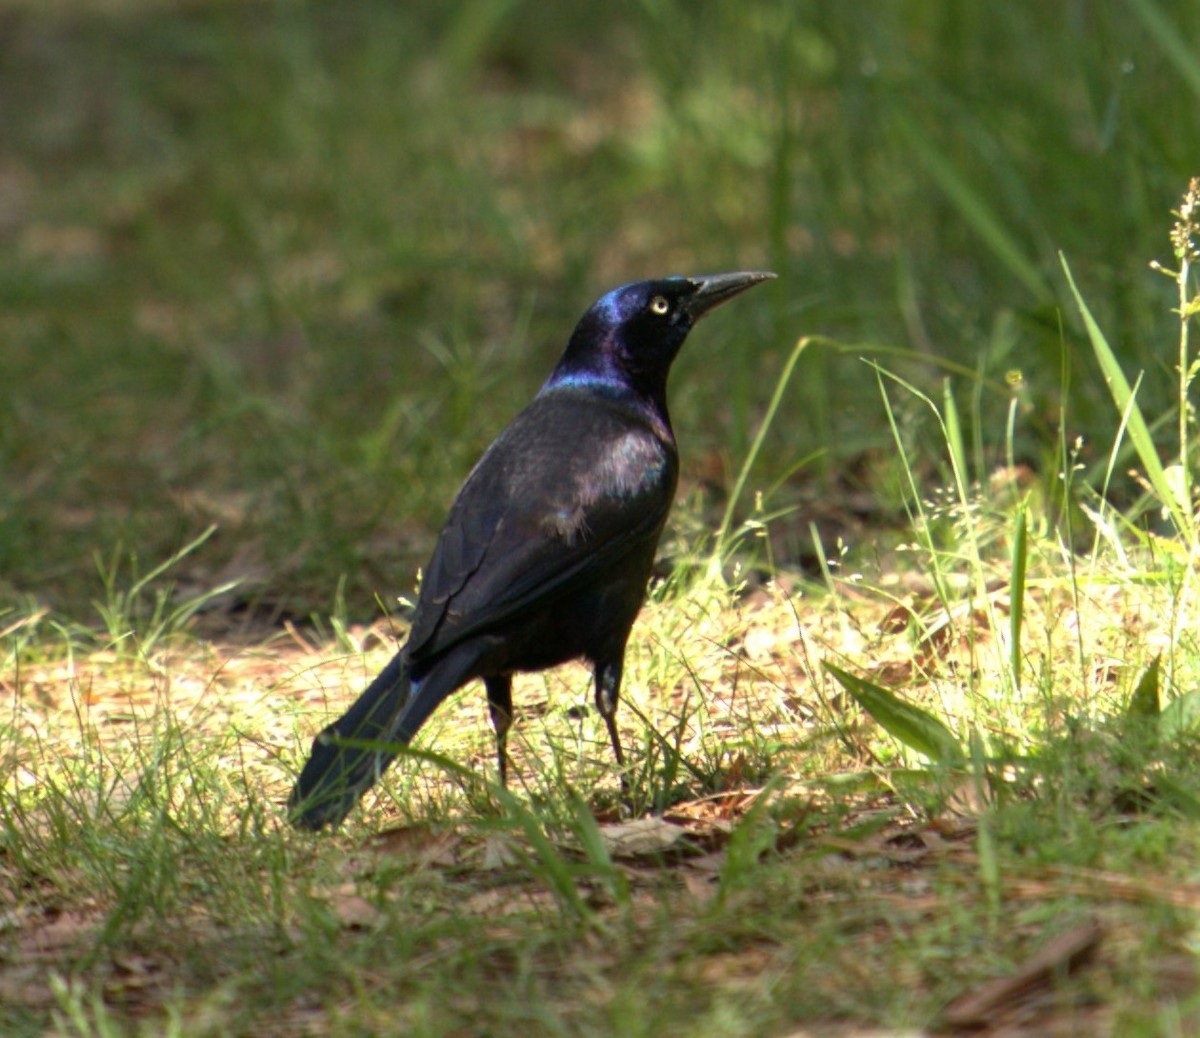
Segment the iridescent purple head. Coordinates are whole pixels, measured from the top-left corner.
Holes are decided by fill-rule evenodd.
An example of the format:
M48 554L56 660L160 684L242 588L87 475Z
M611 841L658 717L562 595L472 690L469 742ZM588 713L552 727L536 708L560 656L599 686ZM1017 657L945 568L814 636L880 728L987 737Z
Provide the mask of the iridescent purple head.
M637 390L657 398L664 392L669 368L697 320L731 298L776 275L763 271L745 271L714 275L680 276L637 282L615 288L599 299L580 320L560 361L546 385L550 387L567 383L599 382Z

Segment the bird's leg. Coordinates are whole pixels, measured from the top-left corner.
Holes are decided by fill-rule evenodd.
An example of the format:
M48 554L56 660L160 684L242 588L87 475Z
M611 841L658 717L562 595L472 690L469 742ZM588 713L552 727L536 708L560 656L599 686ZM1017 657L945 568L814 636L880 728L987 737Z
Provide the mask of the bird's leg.
M504 674L485 677L485 685L491 719L496 735L498 770L501 787L507 787L507 733L511 725L512 719L511 675Z
M595 666L595 700L597 709L605 721L618 767L623 797L628 798L628 781L624 768L625 760L615 719L622 675L623 658L619 656L615 661L597 662Z

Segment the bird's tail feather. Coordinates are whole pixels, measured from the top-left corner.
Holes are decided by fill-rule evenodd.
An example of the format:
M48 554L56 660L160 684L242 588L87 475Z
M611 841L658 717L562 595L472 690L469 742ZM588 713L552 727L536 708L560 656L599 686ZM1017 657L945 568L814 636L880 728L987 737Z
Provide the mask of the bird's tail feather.
M394 757L393 753L379 747L380 743L407 742L415 730L411 730L398 740L398 722L416 689L401 655L397 654L364 692L347 713L316 736L309 758L297 780L289 801L289 816L293 826L314 830L339 824L361 796L378 778Z
M345 714L315 737L310 756L294 786L288 805L290 822L298 828L315 830L339 825L365 791L371 787L394 758L394 746L407 744L444 698L472 675L475 653L464 651L453 652L430 672L417 679L412 676L401 654L397 654Z

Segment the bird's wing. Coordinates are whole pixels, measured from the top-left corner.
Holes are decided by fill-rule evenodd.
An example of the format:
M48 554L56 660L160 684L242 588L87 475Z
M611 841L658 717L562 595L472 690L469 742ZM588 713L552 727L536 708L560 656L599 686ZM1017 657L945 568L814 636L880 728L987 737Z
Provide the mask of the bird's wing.
M669 510L675 490L677 463L674 445L633 409L577 392L540 396L505 430L472 471L453 506L425 574L405 655L414 663L445 650L468 636L501 625L533 604L558 595L614 565L629 552L657 538Z

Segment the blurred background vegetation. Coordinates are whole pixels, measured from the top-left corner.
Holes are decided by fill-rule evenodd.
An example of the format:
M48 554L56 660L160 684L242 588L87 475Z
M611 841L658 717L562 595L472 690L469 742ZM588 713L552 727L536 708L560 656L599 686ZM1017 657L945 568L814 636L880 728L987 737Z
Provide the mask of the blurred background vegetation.
M1200 164L1200 8L1193 0L1065 0L1052 4L849 4L835 0L467 1L455 4L384 0L0 0L0 605L35 602L82 621L115 567L144 571L215 523L219 531L186 563L194 588L242 578L239 608L274 619L330 609L338 593L359 618L410 586L454 491L477 454L541 383L579 315L602 290L641 277L764 266L781 274L776 284L708 321L678 363L671 392L693 516L720 507L794 342L803 334L829 337L806 352L750 482L800 519L778 550L797 553L818 508L888 520L897 459L869 356L940 397L946 378L968 418L977 479L1005 461L1007 412L1017 398L1016 457L1050 490L1061 468L1059 435L1084 436L1083 463L1104 464L1117 421L1061 276L1060 249L1131 376L1146 372L1138 399L1148 414L1169 416L1176 379L1174 284L1147 264L1170 259L1169 213ZM931 418L916 401L899 401L902 432L918 456Z

